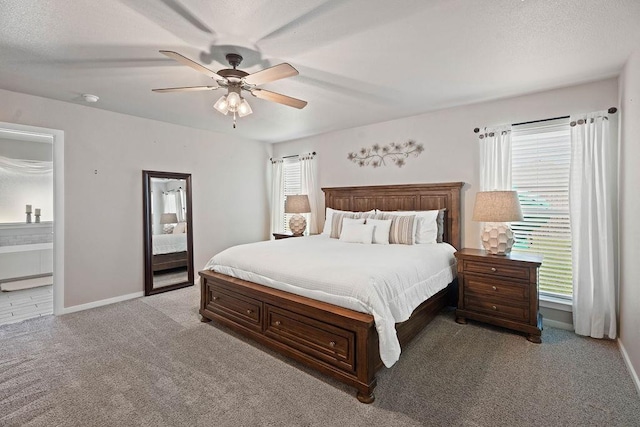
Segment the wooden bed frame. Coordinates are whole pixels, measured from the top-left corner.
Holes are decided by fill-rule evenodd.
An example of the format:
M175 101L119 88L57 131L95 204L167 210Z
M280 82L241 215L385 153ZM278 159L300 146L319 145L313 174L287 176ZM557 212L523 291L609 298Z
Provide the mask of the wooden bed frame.
M153 255L152 264L152 269L154 273L160 271L182 267L188 267L188 254L186 250L181 252L176 252L164 254Z
M277 351L357 389L357 399L364 403L374 402L375 374L382 365L379 354L378 335L371 315L347 309L210 271L201 271L201 301L200 312L203 322L214 320ZM450 183L324 188L326 205L334 209L351 211L386 210L429 210L446 208L444 240L460 250L461 192L463 182ZM406 322L396 324L397 333L402 349L447 303L447 288L420 305Z

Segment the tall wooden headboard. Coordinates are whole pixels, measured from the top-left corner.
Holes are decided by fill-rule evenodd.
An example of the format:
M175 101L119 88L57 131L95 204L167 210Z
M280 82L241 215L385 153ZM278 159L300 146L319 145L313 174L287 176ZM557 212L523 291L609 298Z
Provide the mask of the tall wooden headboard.
M457 249L461 249L461 189L464 184L463 182L454 182L450 183L420 184L343 187L322 188L325 194L325 205L333 209L351 211L366 211L377 209L386 211L403 210L430 210L446 208L445 217L445 228L443 240Z

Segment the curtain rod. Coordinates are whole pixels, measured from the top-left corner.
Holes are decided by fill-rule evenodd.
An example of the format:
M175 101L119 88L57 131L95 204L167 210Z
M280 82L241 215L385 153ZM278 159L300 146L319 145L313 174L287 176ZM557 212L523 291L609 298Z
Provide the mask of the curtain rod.
M521 125L537 123L560 119L565 119L571 117L569 116L559 116L561 117L557 117L525 122L516 123L512 124L512 126L516 126ZM610 114L614 114L618 111L616 107L611 107L606 111ZM479 133L480 129L480 128L476 127L473 131L475 133Z
M297 157L301 156L299 155L288 155L290 156L285 156L281 158L283 159ZM314 155L318 154L314 151L308 154ZM271 158L268 160L273 160L273 158Z

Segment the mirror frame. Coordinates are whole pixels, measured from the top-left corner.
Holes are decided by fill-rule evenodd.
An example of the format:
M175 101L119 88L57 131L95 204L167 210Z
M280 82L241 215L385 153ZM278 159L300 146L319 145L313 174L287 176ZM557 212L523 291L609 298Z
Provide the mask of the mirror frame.
M182 288L194 285L193 250L193 235L192 212L191 174L154 171L143 170L143 216L145 279L145 296L147 296ZM169 285L157 288L153 288L153 262L152 245L153 225L151 217L152 210L151 201L151 178L172 179L180 179L185 180L187 236L187 259L188 281Z

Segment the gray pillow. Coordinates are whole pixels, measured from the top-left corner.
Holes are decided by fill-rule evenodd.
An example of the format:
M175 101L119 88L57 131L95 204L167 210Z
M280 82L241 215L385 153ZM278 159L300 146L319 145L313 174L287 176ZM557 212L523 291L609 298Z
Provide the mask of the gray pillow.
M446 208L444 208L439 210L436 220L437 222L437 243L442 243L443 241L444 229L444 213L445 215Z

